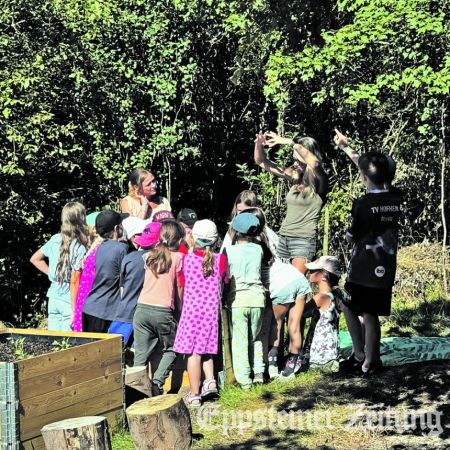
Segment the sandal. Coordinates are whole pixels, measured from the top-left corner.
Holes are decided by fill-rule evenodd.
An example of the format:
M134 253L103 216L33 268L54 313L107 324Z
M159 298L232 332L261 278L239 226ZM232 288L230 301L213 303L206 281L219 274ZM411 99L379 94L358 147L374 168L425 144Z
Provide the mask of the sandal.
M189 392L186 399L189 406L194 407L200 407L202 403L202 397L199 395L195 395L191 393L193 392Z
M213 377L212 379L206 380L203 383L201 394L202 399L218 395L218 392L216 380Z

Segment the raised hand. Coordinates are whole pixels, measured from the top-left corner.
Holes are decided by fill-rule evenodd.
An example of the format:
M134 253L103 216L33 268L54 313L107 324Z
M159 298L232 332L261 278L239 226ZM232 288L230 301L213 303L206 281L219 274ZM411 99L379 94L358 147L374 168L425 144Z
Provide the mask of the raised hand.
M341 149L347 145L348 145L349 141L349 138L344 135L336 128L333 130L335 131L335 135L333 139L335 144Z
M264 146L264 145L266 141L266 135L261 130L256 136L255 141L254 139L255 145L260 146Z
M272 147L276 145L291 145L294 143L291 139L283 137L274 132L266 132L265 135L266 139L265 143L270 147Z

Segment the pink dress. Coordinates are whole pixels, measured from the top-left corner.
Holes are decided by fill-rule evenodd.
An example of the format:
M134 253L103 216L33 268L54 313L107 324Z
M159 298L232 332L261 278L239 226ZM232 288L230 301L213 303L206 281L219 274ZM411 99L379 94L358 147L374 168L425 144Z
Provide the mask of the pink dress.
M86 298L90 292L95 276L95 258L97 250L100 244L94 247L85 259L83 269L80 280L79 289L75 306L73 329L73 331L78 332L82 332L82 312L84 303Z
M226 255L214 255L215 259L213 274L206 278L203 275L203 252L199 251L184 256L183 267L185 282L182 311L173 349L176 353L191 354L218 354L218 336L219 314L221 301L222 281L228 282Z

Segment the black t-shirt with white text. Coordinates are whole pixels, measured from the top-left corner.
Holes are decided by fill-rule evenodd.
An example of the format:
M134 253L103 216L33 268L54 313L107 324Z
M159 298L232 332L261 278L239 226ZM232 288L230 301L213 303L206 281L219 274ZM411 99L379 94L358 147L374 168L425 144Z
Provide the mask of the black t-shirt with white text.
M347 281L364 286L382 289L393 287L395 278L401 198L395 193L382 190L368 193L355 200L352 207L352 221L348 233L352 236L354 245L349 267Z

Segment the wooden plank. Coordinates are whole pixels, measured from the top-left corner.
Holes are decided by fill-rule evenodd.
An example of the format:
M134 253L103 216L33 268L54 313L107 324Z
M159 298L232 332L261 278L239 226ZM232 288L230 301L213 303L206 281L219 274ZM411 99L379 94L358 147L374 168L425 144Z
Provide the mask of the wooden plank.
M68 349L50 353L16 362L19 372L20 380L34 377L50 373L56 369L72 364L77 363L78 364L90 356L95 359L104 355L115 356L122 353L122 348L121 337L112 339L102 340L74 346Z
M120 388L115 391L106 393L95 397L88 401L84 401L69 406L69 407L42 415L28 418L27 420L21 421L20 428L20 439L23 441L39 436L41 432L41 428L47 424L66 419L85 416L96 415L100 415L111 410L121 408L123 403L123 390Z
M22 447L20 447L24 450L46 450L45 444L44 440L41 435L37 437L22 442Z
M77 403L84 401L88 401L97 396L122 388L122 370L108 376L96 378L91 380L62 389L27 399L20 402L20 420L26 420L31 417L45 414L62 409Z
M93 333L83 332L81 333L77 332L57 331L34 329L7 328L1 330L2 334L7 334L34 335L41 336L62 337L89 338L103 340L107 340L116 338L121 336L121 335L105 333Z
M122 351L120 339L95 342L66 350L18 362L19 400L23 400L87 381L91 379L110 375L121 370L122 366Z

